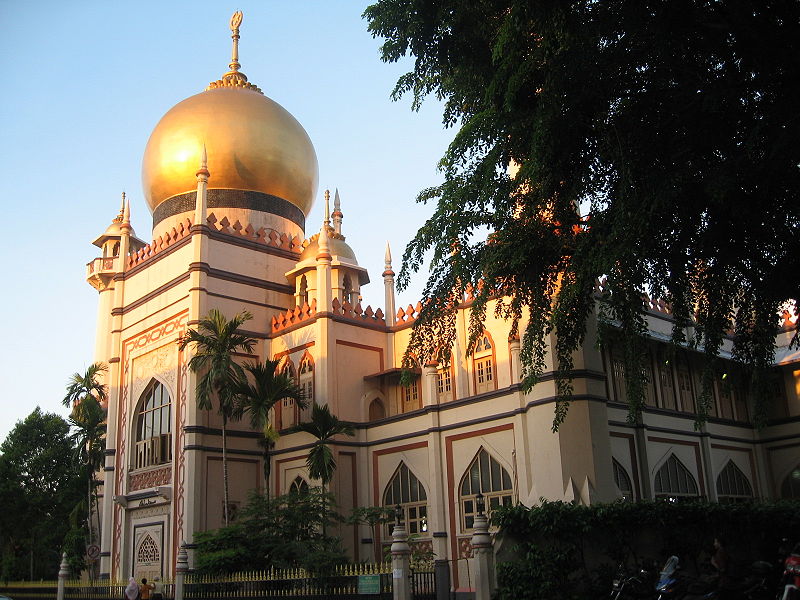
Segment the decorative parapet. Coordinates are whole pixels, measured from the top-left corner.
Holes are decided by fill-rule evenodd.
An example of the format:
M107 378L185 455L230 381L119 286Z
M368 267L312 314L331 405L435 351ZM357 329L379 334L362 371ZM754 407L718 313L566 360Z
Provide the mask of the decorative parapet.
M651 298L648 294L644 293L642 295L642 300L646 310L650 312L661 314L671 317L673 314L672 309L672 305L664 299ZM604 277L595 281L595 294L599 295L610 294L611 292L607 282L607 278Z
M422 308L422 303L418 301L415 307L409 304L407 309L399 308L396 317L396 324L399 325L413 323L418 318Z
M128 269L136 266L150 259L167 248L189 235L192 222L187 218L181 220L178 224L170 230L128 257Z
M303 241L297 236L293 237L285 233L281 233L273 229L269 229L262 227L256 230L249 224L243 226L238 219L232 225L226 216L219 220L213 213L209 213L207 220L207 224L212 230L233 236L243 238L268 246L292 252L296 254L301 254L303 247Z
M385 325L385 319L382 311L379 307L375 312L370 306L363 310L359 302L354 306L348 301L341 303L338 298L334 298L332 304L333 314L341 316L356 321L362 322L366 321L383 325Z
M310 305L304 302L303 306L297 306L293 309L289 309L284 313L272 317L271 322L271 331L275 333L302 322L313 318L316 314L317 310L316 300L314 299Z
M261 244L299 254L303 250L302 242L298 236L291 236L272 229L262 228L255 230L250 224L243 226L237 219L232 225L226 216L219 221L212 212L207 219L207 226L214 231L235 237L247 239ZM192 223L189 219L185 218L169 231L128 257L128 269L145 262L190 234Z

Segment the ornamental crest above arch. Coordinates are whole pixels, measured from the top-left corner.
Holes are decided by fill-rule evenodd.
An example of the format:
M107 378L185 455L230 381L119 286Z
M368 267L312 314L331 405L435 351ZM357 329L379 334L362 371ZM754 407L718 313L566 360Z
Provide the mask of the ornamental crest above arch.
M133 359L131 397L134 401L138 400L147 385L155 378L164 384L172 398L176 397L178 349L174 344L166 344Z

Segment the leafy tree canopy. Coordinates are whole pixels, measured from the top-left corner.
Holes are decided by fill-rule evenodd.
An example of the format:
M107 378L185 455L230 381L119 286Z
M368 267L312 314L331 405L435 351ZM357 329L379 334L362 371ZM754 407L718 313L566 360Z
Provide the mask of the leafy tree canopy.
M241 510L235 523L215 531L196 533L197 553L196 568L201 572L213 574L247 570L302 567L312 572L324 572L327 568L346 561L339 539L324 533L327 525L340 518L329 508L334 505L332 496L318 488L312 488L301 493L293 493L272 498L254 493L246 507Z
M524 385L532 386L543 369L550 332L558 332L554 344L559 392L554 429L565 419L573 351L583 342L588 317L595 307L595 280L606 275L609 282L601 300L601 316L623 332L632 419L643 405L643 339L646 329L642 292L670 301L675 319L673 341L694 343L706 353L708 368L698 409L701 421L708 409L712 376L727 331L735 331L734 356L751 367L751 390L768 390L761 380L773 359L779 306L798 295L800 264L800 123L796 100L800 91L800 3L778 0L751 2L684 0L551 1L505 0L380 0L365 10L371 34L385 38L381 51L384 62L414 56L414 69L399 79L393 97L412 94L415 108L428 94L444 100L444 123L458 130L440 165L445 183L421 192L417 200L436 203L435 211L405 250L400 286L431 257L423 305L408 352L426 358L438 352L445 361L454 337L455 309L470 287L475 292L470 328L473 341L480 332L490 298L504 296L495 309L521 325ZM685 340L685 327L694 319L694 339ZM514 177L508 173L511 162L520 168Z
M0 447L0 501L4 508L0 516L0 542L3 552L2 575L7 578L52 578L57 574L63 540L68 529L70 513L82 499L84 490L79 466L74 459L74 450L70 440L68 423L58 415L44 413L37 407L26 419L17 423Z

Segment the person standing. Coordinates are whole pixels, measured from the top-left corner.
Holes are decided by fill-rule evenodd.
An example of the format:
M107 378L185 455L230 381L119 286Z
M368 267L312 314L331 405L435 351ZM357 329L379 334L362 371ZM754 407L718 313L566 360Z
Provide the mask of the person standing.
M130 576L128 585L124 591L124 596L123 600L139 600L140 591L139 586L134 578Z
M154 579L153 585L152 596L152 600L163 600L163 583L158 575Z
M151 600L151 592L154 587L152 584L148 584L147 579L143 577L140 589L141 591L140 600Z

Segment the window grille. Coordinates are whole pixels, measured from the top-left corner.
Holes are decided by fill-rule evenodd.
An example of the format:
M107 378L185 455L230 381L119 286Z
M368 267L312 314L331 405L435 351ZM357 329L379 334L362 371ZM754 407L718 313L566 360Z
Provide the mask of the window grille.
M788 474L786 478L785 478L781 488L781 497L788 499L800 499L800 464Z
M672 501L676 501L680 498L699 496L697 484L694 478L687 468L673 454L667 460L657 473L655 479L655 492L656 498L668 499Z
M612 459L612 470L615 483L622 496L623 500L627 502L631 502L635 500L635 497L631 480L627 472L621 464L616 459Z
M171 433L171 398L165 386L154 379L143 393L136 418L136 439L134 457L135 463L133 467L137 469L170 462L172 458Z
M719 474L716 483L717 494L720 501L738 501L753 499L753 493L751 485L744 473L737 467L733 461L729 461Z
M427 496L424 486L402 461L386 488L384 495L384 506L391 508L400 505L406 527L406 531L410 534L426 534L428 530L427 509ZM387 524L387 535L391 534L393 524Z
M476 497L479 492L484 495L488 515L494 509L500 506L510 506L513 501L513 488L511 478L508 473L497 460L488 453L485 449L481 448L463 478L460 487L460 500L462 516L462 530L471 530L477 513Z

